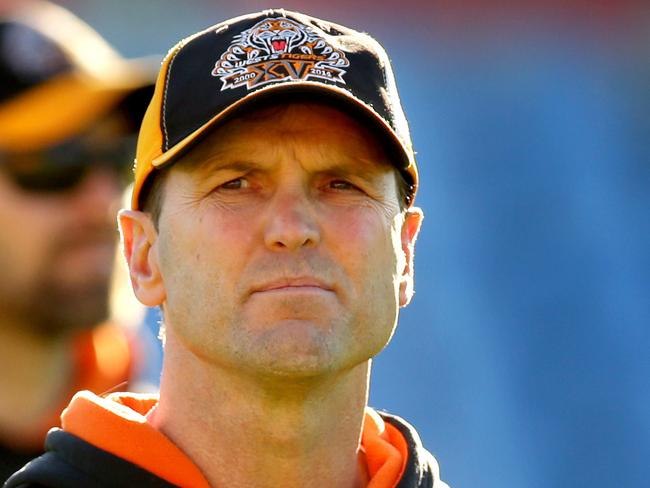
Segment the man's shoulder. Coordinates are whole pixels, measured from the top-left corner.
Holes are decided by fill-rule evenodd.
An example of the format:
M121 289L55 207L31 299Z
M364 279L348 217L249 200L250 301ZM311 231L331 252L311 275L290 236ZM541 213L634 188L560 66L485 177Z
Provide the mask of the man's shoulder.
M154 488L169 488L176 486L121 458L99 448L71 434L59 429L52 429L46 439L47 452L30 462L7 481L3 488L51 487L56 488L71 488L93 486L104 483L108 486L140 486Z
M423 445L418 433L412 425L402 418L396 415L383 411L377 411L385 422L396 428L402 435L408 446L408 460L403 474L396 488L449 488L449 486L440 479L439 467L438 463L434 457Z

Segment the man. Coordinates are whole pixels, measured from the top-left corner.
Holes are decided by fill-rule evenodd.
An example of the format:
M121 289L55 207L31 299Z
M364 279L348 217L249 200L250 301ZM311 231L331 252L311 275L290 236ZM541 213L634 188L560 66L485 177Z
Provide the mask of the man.
M126 381L134 367L132 350L121 327L109 322L109 291L116 239L113 216L128 177L135 132L153 89L153 74L146 64L122 60L93 30L67 11L45 2L26 2L0 19L0 266L0 482L5 480L25 463L43 452L43 441L49 428L59 424L59 413L79 388L101 393Z
M143 304L162 307L166 337L160 397L115 394L102 398L82 391L62 415L63 429L48 434L48 452L15 475L6 486L87 486L98 480L112 486L263 487L443 487L434 458L422 447L415 431L402 419L366 408L371 359L388 343L396 324L398 308L407 304L413 293L413 251L423 213L412 205L417 185L417 173L408 130L386 53L372 38L350 29L294 12L269 10L226 21L180 42L166 57L139 136L132 209L121 211L119 221L134 291Z

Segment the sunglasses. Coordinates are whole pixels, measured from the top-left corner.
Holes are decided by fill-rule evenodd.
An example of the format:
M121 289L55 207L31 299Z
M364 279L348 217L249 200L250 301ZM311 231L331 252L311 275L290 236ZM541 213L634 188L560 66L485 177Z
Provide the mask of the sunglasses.
M24 191L36 193L57 193L74 189L92 171L100 167L110 169L117 176L120 183L125 187L132 181L132 166L135 143L135 137L122 137L108 144L90 144L82 139L71 140L45 150L33 152L16 154L6 154L0 153L0 171L6 176L18 187Z

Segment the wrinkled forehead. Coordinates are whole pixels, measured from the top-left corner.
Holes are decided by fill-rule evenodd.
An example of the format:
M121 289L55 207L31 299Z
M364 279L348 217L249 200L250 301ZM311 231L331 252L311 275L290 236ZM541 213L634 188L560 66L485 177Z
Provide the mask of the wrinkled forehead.
M161 203L160 194L170 183L168 173L186 173L181 181L207 183L218 177L217 173L226 167L235 176L236 171L258 170L263 163L271 161L274 149L287 146L280 140L293 139L293 147L301 147L303 157L319 156L321 167L309 173L345 176L358 176L367 181L374 181L387 191L394 191L399 202L406 202L407 185L393 161L385 133L373 129L374 126L344 107L324 102L293 97L288 99L260 102L219 121L182 153L173 163L156 170L149 186L143 193L147 197L146 206L155 214ZM397 190L388 190L394 186Z
M215 128L203 138L183 156L179 162L204 163L214 159L222 152L235 149L244 152L262 148L266 151L273 151L274 147L288 140L295 143L299 142L316 152L328 153L330 157L359 159L359 172L369 169L368 165L392 167L385 146L385 142L380 135L365 127L362 122L338 107L323 103L311 101L292 101L284 103L268 103L239 114Z

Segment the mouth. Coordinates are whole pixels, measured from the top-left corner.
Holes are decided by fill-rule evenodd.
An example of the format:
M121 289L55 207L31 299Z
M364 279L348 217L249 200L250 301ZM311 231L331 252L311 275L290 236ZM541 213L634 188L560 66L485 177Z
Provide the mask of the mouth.
M275 52L282 52L286 51L287 41L283 39L273 39L275 40L271 40L271 43L273 48Z
M274 292L321 292L323 291L332 292L333 290L332 286L314 277L297 277L293 278L284 278L267 282L254 287L251 294L259 293Z

